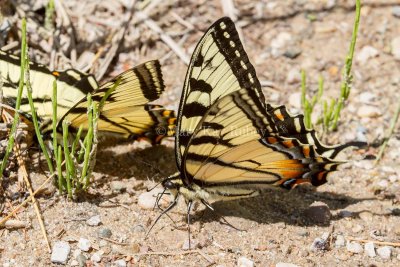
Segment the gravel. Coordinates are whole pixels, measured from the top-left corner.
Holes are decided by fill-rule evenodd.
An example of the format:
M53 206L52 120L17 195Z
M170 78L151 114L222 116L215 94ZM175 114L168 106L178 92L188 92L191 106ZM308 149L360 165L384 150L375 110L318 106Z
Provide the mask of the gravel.
M90 240L84 238L80 238L78 242L78 247L81 251L85 251L85 252L89 251L91 247L91 243Z
M372 258L376 256L374 243L372 242L367 242L366 244L365 242L364 248L366 255L367 255Z
M346 247L347 251L352 252L350 253L358 254L363 252L363 248L359 243L352 241L351 242L347 242Z
M242 256L243 257L239 257L237 263L237 267L252 267L254 266L254 262L251 260L247 258Z
M110 187L113 192L122 192L126 190L127 188L127 183L122 181L113 181L110 183Z
M163 192L163 189L161 188L155 188L155 189L149 192L145 192L139 195L138 200L138 204L141 208L146 209L152 209L154 208L157 197L158 194ZM164 200L160 200L160 205L163 201Z
M103 251L96 251L98 252L93 253L91 257L90 258L91 261L96 262L100 262L103 254Z
M336 238L335 243L335 247L340 248L338 247L343 247L347 244L346 243L345 239L343 235L337 235Z
M61 264L66 264L71 248L68 242L63 241L59 241L55 243L52 249L51 260L52 263Z
M390 259L391 257L392 247L388 246L384 246L377 249L377 254L383 259Z
M114 261L114 265L117 267L126 267L127 265L126 261L122 259L121 259Z
M112 231L108 228L103 228L101 229L100 229L98 233L99 237L104 238L110 238L112 235Z
M86 265L87 257L83 254L81 253L76 256L76 261L77 261L79 266L81 267L85 267Z
M97 226L101 224L101 220L100 215L96 215L94 216L93 216L86 221L86 224L90 226Z
M330 210L327 204L324 203L319 201L316 201L310 205L308 209L305 210L305 216L310 219L311 222L317 223L326 224L330 222L331 214Z

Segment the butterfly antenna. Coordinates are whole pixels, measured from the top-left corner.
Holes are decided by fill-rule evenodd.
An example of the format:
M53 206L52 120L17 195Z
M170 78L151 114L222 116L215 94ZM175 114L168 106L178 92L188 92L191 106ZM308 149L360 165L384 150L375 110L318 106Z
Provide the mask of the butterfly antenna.
M146 234L145 238L147 238L149 234L155 225L163 215L170 211L177 203L178 197L178 195L177 195L171 204L164 210L163 211L156 219L151 226Z
M156 188L156 187L162 183L162 181L159 182L154 186L149 189L146 189L146 192L149 192ZM164 190L162 194L166 191Z

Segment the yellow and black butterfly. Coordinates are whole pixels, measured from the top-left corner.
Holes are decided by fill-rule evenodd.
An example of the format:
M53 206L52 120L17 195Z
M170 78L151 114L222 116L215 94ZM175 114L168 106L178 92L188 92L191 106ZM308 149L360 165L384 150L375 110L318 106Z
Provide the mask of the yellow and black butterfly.
M51 128L53 82L56 78L58 91L57 100L58 107L57 111L58 123L60 127L63 120L67 120L71 123L71 127L77 129L82 124L87 129L87 104L86 95L91 92L93 101L99 102L107 91L118 81L118 85L105 102L98 123L98 131L107 133L125 138L148 138L154 143L158 143L164 135L173 135L175 119L174 112L166 109L161 106L148 104L148 102L158 99L164 88L163 79L159 62L155 60L144 63L128 70L100 86L92 75L84 74L74 69L69 69L63 72L51 71L44 66L36 63L30 63L30 77L33 99L37 114L41 122L40 127L45 135ZM15 104L20 74L20 58L0 50L0 71L3 84L2 90L5 103L13 107ZM22 98L20 111L30 113L30 110L26 90Z
M176 204L179 196L183 196L188 206L188 223L192 201L199 201L212 210L209 201L233 199L256 196L264 187L277 186L289 189L300 183L308 182L316 186L324 184L329 173L335 170L341 162L332 160L345 148L358 143L353 143L329 147L322 144L317 138L315 132L305 127L302 115L291 116L284 106L274 106L266 104L256 72L244 50L233 22L228 18L222 18L215 22L202 37L194 52L187 72L178 112L175 148L177 166L179 171L162 182L164 189L170 191L174 199L155 221L152 228L161 216L173 208Z

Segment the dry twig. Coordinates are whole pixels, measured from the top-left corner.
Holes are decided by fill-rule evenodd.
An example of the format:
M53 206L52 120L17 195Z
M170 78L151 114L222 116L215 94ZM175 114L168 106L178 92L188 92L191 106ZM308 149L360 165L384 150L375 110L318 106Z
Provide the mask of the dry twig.
M355 241L365 243L371 242L378 245L391 246L396 247L400 247L400 242L389 242L379 241L371 240L361 239L350 237L346 237L347 240L351 241Z

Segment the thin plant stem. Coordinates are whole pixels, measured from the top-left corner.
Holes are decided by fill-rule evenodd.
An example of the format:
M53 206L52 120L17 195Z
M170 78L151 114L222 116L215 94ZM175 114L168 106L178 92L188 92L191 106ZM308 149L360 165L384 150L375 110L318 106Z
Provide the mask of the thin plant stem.
M21 64L19 84L18 89L15 109L18 110L20 109L22 94L24 86L25 63L26 57L26 19L22 17L22 22L21 45ZM13 122L11 128L10 135L5 154L1 163L0 170L0 183L3 178L3 174L7 164L9 156L11 152L14 145L15 139L15 135L17 127L17 123L19 122L19 116L18 112L15 112Z

